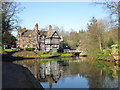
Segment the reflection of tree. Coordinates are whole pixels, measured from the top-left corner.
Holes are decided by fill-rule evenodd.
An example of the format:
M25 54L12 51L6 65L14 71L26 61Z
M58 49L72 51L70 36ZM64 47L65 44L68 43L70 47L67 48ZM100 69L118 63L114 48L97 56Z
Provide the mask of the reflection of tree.
M117 81L109 75L105 73L102 69L98 68L96 68L94 62L92 63L84 61L82 62L77 63L75 62L69 63L68 70L63 73L70 72L68 73L72 75L70 76L74 76L78 74L81 76L79 77L83 77L87 79L88 80L88 84L90 88L103 88L108 87L106 88L112 87L116 87L117 85L115 82ZM106 79L107 78L109 79ZM108 80L110 81L107 81Z
M118 88L118 79L117 78L113 79L111 79L106 76L103 82L103 86L101 87L109 88L113 88L114 85L114 88Z
M63 77L73 77L79 74L80 77L82 78L82 77L87 79L88 80L88 84L90 88L102 88L117 87L118 85L117 79L115 79L110 75L109 75L104 71L100 68L96 68L95 65L95 63L93 62L88 61L76 62L76 60L65 61L64 62L54 61L42 63L38 64L40 63L38 63L34 60L30 61L22 61L18 63L21 64L29 69L37 79L41 82L49 82L49 87L52 88L52 83L58 83L56 82L60 79L61 75ZM68 66L65 66L66 65Z
M101 83L102 85L101 81L102 77L100 73L100 70L98 70L94 67L95 66L90 63L85 63L84 61L81 65L82 69L81 67L79 70L80 73L78 73L84 76L84 77L88 79L89 83L88 81L90 88L97 88L101 87Z

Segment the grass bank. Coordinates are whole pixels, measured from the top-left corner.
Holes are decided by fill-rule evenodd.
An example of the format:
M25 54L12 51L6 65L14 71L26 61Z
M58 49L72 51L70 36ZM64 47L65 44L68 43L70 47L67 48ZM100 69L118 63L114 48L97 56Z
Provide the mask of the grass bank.
M73 55L74 54L69 54L65 53L67 54L43 54L40 56L45 57L65 57L69 56L72 57Z
M3 61L11 61L9 62L18 60L31 59L44 59L57 58L66 58L73 57L73 54L71 54L63 53L65 54L61 53L63 54L57 53L58 54L54 53L40 54L33 51L16 51L9 49L5 49L5 53L1 55L3 56L2 57Z

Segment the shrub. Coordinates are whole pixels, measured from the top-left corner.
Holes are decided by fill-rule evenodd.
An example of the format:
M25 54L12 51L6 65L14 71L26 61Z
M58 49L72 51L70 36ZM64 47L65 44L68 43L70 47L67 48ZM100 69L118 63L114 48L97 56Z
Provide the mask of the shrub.
M111 49L107 48L105 50L104 48L102 52L107 55L111 53Z
M55 52L49 52L50 55L57 55L57 53Z
M74 55L75 53L76 52L72 52L70 53Z
M39 51L37 53L40 55L42 55L46 52L43 51Z
M112 59L111 55L112 57L111 53L111 49L107 48L105 49L104 49L100 52L96 54L96 58L99 59L111 60L109 59L111 58Z
M63 48L60 47L58 50L58 52L63 53Z
M110 39L106 42L107 47L110 48L111 48L111 47L114 43L113 39L112 38L108 38Z
M103 59L104 53L102 52L98 52L100 53L96 53L96 58L99 59Z
M111 46L112 48L112 53L118 53L119 51L119 49L120 45L117 43Z
M51 55L54 53L50 52L48 53Z
M66 52L70 49L64 49L64 53L68 53Z
M26 51L33 51L35 49L33 48L26 48Z
M49 52L48 51L44 51L44 54L48 54Z

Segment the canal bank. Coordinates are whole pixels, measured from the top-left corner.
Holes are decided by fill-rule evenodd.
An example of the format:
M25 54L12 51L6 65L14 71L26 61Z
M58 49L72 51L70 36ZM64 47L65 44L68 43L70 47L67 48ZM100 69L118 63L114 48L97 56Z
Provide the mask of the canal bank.
M12 52L7 52L7 53L2 55L2 57L3 61L7 61L10 62L18 60L31 59L43 59L56 58L68 58L75 57L75 55L74 54L66 53L50 53L44 54L40 53L40 54L33 51L16 51Z
M5 88L38 88L43 89L42 85L40 85L39 81L35 79L35 78L31 72L26 68L20 65L7 62L2 62L2 86L3 90Z

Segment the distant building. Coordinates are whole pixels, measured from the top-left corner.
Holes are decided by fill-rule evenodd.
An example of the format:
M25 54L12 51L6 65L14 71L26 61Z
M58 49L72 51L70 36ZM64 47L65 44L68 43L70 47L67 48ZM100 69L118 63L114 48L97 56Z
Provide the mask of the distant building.
M62 48L63 39L61 38L57 31L53 30L52 31L52 27L53 26L49 25L49 29L47 31L45 30L38 30L38 24L36 24L34 30L29 30L25 28L19 28L17 37L18 39L18 40L17 44L19 48L24 49L29 48L33 48L37 50L46 51L54 52L58 52L58 50Z

